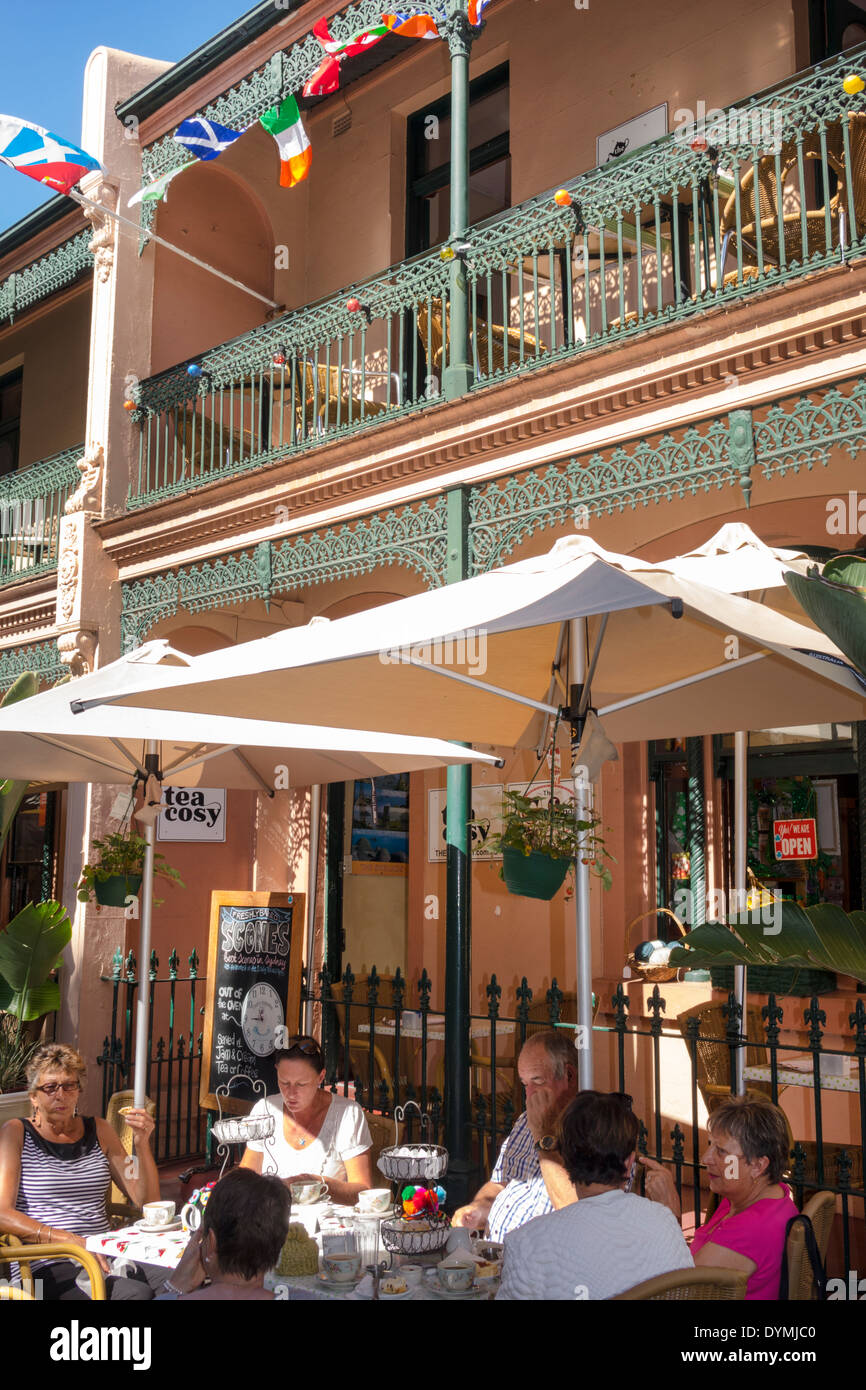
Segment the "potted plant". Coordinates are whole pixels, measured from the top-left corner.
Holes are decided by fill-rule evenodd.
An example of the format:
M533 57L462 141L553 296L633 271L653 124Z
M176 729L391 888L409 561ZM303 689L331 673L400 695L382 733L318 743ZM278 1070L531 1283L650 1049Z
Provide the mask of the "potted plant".
M485 848L503 854L500 874L512 894L547 900L552 899L561 886L577 858L588 864L607 889L611 883L611 874L604 861L613 859L598 832L599 820L594 814L588 819L576 820L573 803L550 800L506 788L503 793L502 831L488 836L489 820L471 822L485 830Z
M24 1029L24 1025L56 1011L60 1004L60 989L55 973L61 963L62 953L71 940L71 923L62 904L54 901L27 904L0 934L0 1088L9 1098L0 1103L0 1121L28 1111L26 1091L22 1090L26 1066L37 1044Z
M132 830L109 833L102 839L94 839L91 847L99 853L98 862L85 864L78 887L78 900L85 903L92 897L102 906L124 907L127 897L137 895L141 886L147 841ZM183 882L178 871L169 865L162 854L156 853L154 857L154 873L182 887Z

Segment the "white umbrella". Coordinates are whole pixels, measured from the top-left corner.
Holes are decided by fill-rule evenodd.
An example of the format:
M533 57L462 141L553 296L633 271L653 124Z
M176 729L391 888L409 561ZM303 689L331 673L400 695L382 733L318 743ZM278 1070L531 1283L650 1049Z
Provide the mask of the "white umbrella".
M60 686L0 711L0 765L6 777L34 781L118 782L140 776L148 787L148 798L158 802L160 779L181 786L196 786L204 779L226 787L261 790L273 796L276 787L301 786L471 762L495 763L493 757L435 739L257 720L109 706L76 716L70 710L70 695L80 693L94 699L97 691L114 688L133 689L143 670L150 684L164 680L167 671L194 668L194 662L160 643L156 643L67 686ZM146 818L142 831L147 844L141 892L141 959L150 957L154 836L153 818ZM147 1042L147 1000L140 991L136 1011L135 1105L144 1101Z
M604 551L589 538L572 536L542 556L334 622L284 632L197 660L194 672L177 672L159 689L135 693L136 704L239 715L287 710L303 720L333 719L359 728L386 721L391 727L493 745L516 746L537 741L538 716L558 713L550 667L562 664L566 623L571 629L571 677L584 685L583 707L590 689L609 736L619 741L702 734L725 729L860 718L864 707L862 684L839 652L823 634L748 600L713 589L661 566ZM589 1025L591 993L587 869L577 866L578 1023ZM591 1052L581 1051L581 1084L591 1085ZM590 657L579 628L584 619Z

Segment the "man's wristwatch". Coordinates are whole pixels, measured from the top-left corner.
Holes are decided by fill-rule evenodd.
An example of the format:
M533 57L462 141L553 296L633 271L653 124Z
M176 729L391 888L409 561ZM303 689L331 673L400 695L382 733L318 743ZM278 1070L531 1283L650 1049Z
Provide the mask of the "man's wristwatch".
M548 1134L543 1136L536 1141L535 1148L537 1152L548 1153L558 1150L558 1141L556 1136Z

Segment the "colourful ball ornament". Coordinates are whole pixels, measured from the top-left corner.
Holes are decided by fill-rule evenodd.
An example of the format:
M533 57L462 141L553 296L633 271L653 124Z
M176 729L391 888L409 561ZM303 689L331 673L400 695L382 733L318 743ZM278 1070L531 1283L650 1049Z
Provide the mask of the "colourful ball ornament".
M554 202L560 206L571 206L573 201L572 196L568 190L561 188L554 193Z
M200 378L203 374L203 369L200 363L190 363L187 368L187 375L193 378Z
M361 309L361 304L359 299L355 297L352 297L346 301L346 310L351 313L358 313Z
M708 148L708 142L704 136L696 136L690 143L691 150L696 153L705 153Z
M854 96L863 91L866 86L866 82L856 73L852 73L845 77L842 85L846 94Z
M127 411L134 411L136 408L136 403L131 400L125 400L123 403L123 408Z

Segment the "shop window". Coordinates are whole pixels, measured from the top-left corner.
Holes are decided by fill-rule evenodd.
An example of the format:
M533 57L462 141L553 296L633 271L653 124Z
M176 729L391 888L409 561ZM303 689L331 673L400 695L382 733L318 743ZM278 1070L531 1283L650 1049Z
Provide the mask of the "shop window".
M4 849L4 866L2 916L7 923L30 902L48 901L57 894L57 849L58 791L26 795L13 821Z
M659 907L673 908L691 888L691 865L690 860L691 828L689 822L689 781L685 740L681 739L655 740L650 745L650 776L655 785L657 900ZM670 920L660 915L658 919L659 939L676 939L678 934Z
M13 472L17 469L18 463L20 432L20 424L23 372L19 369L0 378L0 476Z

